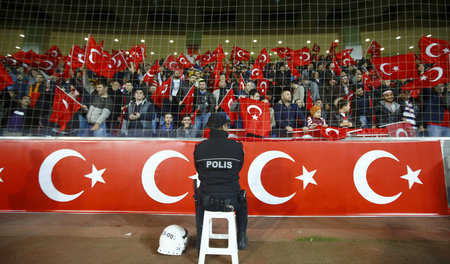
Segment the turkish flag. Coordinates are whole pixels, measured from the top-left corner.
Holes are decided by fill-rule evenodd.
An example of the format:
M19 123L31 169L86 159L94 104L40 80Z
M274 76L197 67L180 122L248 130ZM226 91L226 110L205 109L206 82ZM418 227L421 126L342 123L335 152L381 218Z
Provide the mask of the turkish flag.
M258 79L257 86L257 88L261 96L266 96L269 86L269 80L262 78L263 79Z
M96 73L101 75L101 73L104 67L107 67L108 62L108 58L105 58L102 46L97 44L93 37L89 34L86 50L86 56L85 63L88 69L89 69Z
M374 83L372 81L369 77L368 73L366 71L363 75L363 77L364 87L365 91L372 91L372 89L376 88L374 87Z
M3 64L0 63L0 90L2 90L6 88L8 86L12 85L14 82L11 76L7 71L3 65Z
M47 51L44 54L48 56L48 58L52 60L52 61L59 62L63 57L61 52L57 46L55 45L54 45Z
M345 128L329 127L323 128L325 127L320 127L320 133L322 137L331 140L338 140L343 139L347 137L347 130L349 130Z
M242 74L240 74L239 85L239 91L243 90L245 88L246 84L242 76Z
M180 111L180 116L183 116L191 113L193 109L193 105L194 99L193 95L195 87L195 85L193 85L188 92L181 102L182 103L184 104L184 108Z
M402 86L402 90L406 90L421 89L426 88L433 87L439 84L447 83L449 80L449 63L436 63L430 69L425 72L415 80L406 84Z
M178 57L177 62L182 65L184 69L189 68L191 67L191 63L190 62L187 58L182 52Z
M314 43L312 50L314 52L315 52L319 53L320 51L320 46L316 43Z
M232 52L230 56L230 60L233 61L237 61L239 62L245 60L243 61L248 61L250 58L250 52L239 47L235 46L234 45Z
M293 50L288 47L277 47L270 50L274 52L275 52L278 56L282 59L290 52Z
M261 69L271 61L271 59L266 49L267 48L263 48L260 53L256 59L256 64L257 62L260 66L260 70Z
M12 57L16 60L20 62L24 63L28 65L39 69L42 70L51 75L53 74L57 66L58 66L56 61L55 61L47 55L39 54L36 53L32 50L26 51L28 52L20 51L16 52Z
M136 70L138 65L143 62L144 62L144 58L146 58L146 45L134 45L129 51L128 62L133 62L134 64L134 69Z
M342 72L342 71L335 57L333 57L333 65L334 65L333 69L336 73L339 76Z
M450 55L450 43L449 41L422 36L419 42L420 56L422 63L434 63L442 61L448 60L448 55Z
M252 68L250 79L255 80L261 79L264 78L263 75L261 68L262 68L259 64L257 60L253 66L253 70Z
M72 118L75 113L80 109L81 105L73 98L64 92L61 88L57 86L55 90L53 102L53 110L49 120L51 122L55 122L59 124L60 128L59 132L64 131L66 128L67 124Z
M337 60L339 63L339 65L346 66L354 65L355 63L354 59L350 56L350 55L353 50L354 49L347 49L335 54L335 56Z
M297 69L291 62L291 61L288 60L287 62L291 72L292 76L300 78L301 76L301 75Z
M70 52L67 56L64 57L64 62L70 66L71 66L72 69L81 68L85 62L85 50L74 44Z
M387 129L390 137L415 137L416 135L415 131L411 123L407 122L397 122L399 123L395 123L389 124L385 126Z
M289 53L290 54L286 55L286 59L291 60L294 66L300 66L307 65L311 63L311 54L309 48L306 47Z
M234 90L231 87L227 93L220 103L219 105L223 110L230 118L232 126L234 123L234 121L238 119L238 114L237 112L233 112L230 110L231 106L236 99L235 96Z
M152 95L151 97L153 101L158 107L162 108L162 105L163 99L168 98L169 98L171 88L172 78L169 78L159 86L158 86L156 90Z
M241 117L243 121L245 131L248 135L248 133L264 137L268 137L270 135L271 125L269 110L269 103L266 103L248 98L240 98L240 111Z
M366 54L371 54L372 57L380 57L381 55L381 45L379 45L374 39L370 44L366 52Z
M160 72L160 66L158 60L156 60L154 64L149 70L143 77L143 81L149 83L147 82L151 82L156 75Z
M330 56L334 56L335 52L336 47L337 49L338 43L336 42L332 42L330 47L329 52Z
M172 54L170 54L166 59L162 66L163 66L173 71L178 71L183 69L183 65L177 61L177 58Z
M122 71L126 69L127 69L128 65L124 55L124 52L122 51L114 51L111 58L111 61L116 69L116 71Z
M212 56L212 61L216 61L222 63L222 61L225 57L225 55L221 44L219 44L219 45L213 53L212 51L211 58Z
M371 60L375 68L383 80L395 80L402 79L417 78L417 69L415 60L415 56L413 52L410 53L388 57L380 57L372 58Z
M205 66L212 62L213 61L213 57L210 51L208 50L206 53L201 56L200 63L201 67Z

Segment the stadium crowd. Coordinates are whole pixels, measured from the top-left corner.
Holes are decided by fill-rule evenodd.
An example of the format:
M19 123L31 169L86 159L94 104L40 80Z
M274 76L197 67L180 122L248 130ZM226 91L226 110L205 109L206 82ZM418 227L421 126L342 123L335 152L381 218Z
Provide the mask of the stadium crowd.
M336 73L333 61L329 56L317 56L307 65L296 68L301 76L294 76L286 60L282 59L267 64L262 71L264 78L270 82L267 91L260 91L251 76L254 59L236 64L229 62L230 67L216 80L213 74L214 63L201 68L197 62L187 69L171 71L163 66L164 60L160 60L160 70L154 82L146 83L143 78L153 65L142 63L135 69L131 67L115 74L113 78L104 78L84 67L75 70L70 78L62 78L64 65L62 61L53 75L49 76L44 72L32 67L4 65L15 83L0 92L0 131L2 136L67 136L158 137L187 138L202 137L209 115L218 112L228 116L220 104L232 88L235 101L230 108L237 113L237 119L229 127L239 129L244 127L239 111L239 100L247 97L269 103L271 137L289 137L296 128L306 132L317 127L379 128L391 123L406 121L412 125L418 136L450 136L448 109L450 105L449 87L447 83L416 91L402 90L402 86L412 80L379 80L369 87L364 82L364 74L372 70L371 60L366 59L356 60L354 65L343 67L340 74ZM51 118L54 96L57 86L80 103L80 108L71 118L64 130ZM161 108L153 101L152 94L170 78L170 97L162 99ZM187 113L183 112L185 97L194 85L193 108ZM417 61L419 75L432 66ZM241 77L245 83L245 87L239 87Z

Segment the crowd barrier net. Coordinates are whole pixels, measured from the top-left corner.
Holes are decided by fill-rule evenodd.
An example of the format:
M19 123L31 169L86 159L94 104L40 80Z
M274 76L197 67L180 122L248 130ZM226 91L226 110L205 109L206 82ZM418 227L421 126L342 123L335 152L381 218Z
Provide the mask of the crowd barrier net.
M196 1L192 0L152 1L133 0L115 1L22 1L2 0L0 19L0 136L119 137L196 139L208 137L211 129L217 129L208 120L211 114L220 114L226 118L230 137L253 141L276 140L334 140L403 137L450 137L449 57L450 53L449 28L450 3L444 0L426 1L411 0L387 1L294 1L290 0L238 1Z

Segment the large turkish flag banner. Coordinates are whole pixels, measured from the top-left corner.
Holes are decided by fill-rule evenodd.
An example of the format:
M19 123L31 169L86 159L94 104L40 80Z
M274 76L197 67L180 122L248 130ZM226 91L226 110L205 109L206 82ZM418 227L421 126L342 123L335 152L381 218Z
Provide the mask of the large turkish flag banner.
M240 175L241 187L247 190L249 215L293 216L316 215L448 215L443 163L440 141L414 142L302 142L281 140L277 142L244 142L245 160ZM77 212L130 212L164 214L194 214L193 179L197 178L193 160L193 152L196 142L191 141L153 140L120 141L112 140L1 140L0 153L5 153L0 162L0 211ZM118 153L127 153L133 148L132 155L118 155Z

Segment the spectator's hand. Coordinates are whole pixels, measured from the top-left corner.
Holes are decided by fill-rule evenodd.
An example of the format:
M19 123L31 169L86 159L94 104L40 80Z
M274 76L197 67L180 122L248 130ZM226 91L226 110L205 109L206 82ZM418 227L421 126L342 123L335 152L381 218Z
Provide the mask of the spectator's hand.
M329 111L330 109L330 105L328 104L325 105L325 110Z
M317 128L317 124L315 123L314 123L311 125L311 129L313 129Z
M216 112L219 108L219 106L215 106L215 107Z
M309 128L305 126L304 128L303 126L303 131L304 133L308 133L309 132Z
M169 101L172 102L173 100L173 98L170 94L169 99Z
M376 125L372 125L372 129L376 129L378 127Z
M321 127L328 127L328 125L326 124Z
M85 105L81 105L81 108L84 110L88 110L88 107Z
M91 129L91 131L97 131L98 130L100 125L96 123Z
M293 132L293 128L289 126L285 126L287 127L285 128L287 132Z
M267 99L263 99L262 102L266 103L270 103L269 102Z
M139 119L141 117L140 113L136 113L135 116L136 119Z
M422 125L420 125L418 129L418 132L424 132L425 130L424 126Z

